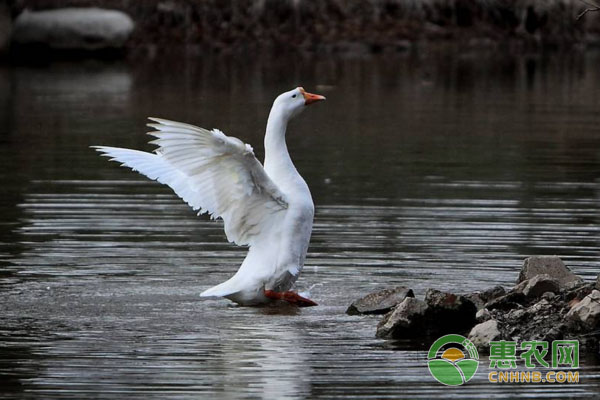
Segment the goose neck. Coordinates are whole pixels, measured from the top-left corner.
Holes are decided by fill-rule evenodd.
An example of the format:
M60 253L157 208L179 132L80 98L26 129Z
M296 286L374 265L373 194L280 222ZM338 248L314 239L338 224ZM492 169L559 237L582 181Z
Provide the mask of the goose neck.
M288 151L285 139L287 124L287 119L282 116L281 113L275 112L278 110L273 110L269 117L266 130L265 141L265 169L268 171L276 171L295 170Z

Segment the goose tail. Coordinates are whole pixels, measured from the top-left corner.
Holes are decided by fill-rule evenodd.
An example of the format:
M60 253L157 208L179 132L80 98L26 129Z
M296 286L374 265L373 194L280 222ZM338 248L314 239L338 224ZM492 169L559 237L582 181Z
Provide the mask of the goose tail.
M225 297L241 291L242 289L238 284L236 277L235 276L230 279L222 283L212 287L204 291L199 295L202 297Z

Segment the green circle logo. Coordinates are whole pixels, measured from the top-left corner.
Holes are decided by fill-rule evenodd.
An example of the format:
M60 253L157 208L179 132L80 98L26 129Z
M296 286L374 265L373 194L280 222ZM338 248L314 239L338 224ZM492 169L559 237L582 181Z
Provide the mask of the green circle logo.
M475 374L477 370L479 362L479 357L476 348L472 342L463 336L454 334L450 334L440 338L433 343L428 353L428 367L431 374L437 381L445 385L454 386L459 386L469 381Z

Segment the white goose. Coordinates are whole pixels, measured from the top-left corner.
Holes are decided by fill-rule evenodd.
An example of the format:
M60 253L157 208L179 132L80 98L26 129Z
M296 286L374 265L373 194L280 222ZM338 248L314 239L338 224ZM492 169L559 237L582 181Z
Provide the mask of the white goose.
M222 296L242 305L256 305L276 300L283 300L302 306L312 306L316 303L290 290L303 267L312 229L314 208L309 188L292 163L285 141L287 123L308 105L326 98L322 96L308 93L301 86L277 97L269 114L264 142L265 146L264 168L256 158L251 146L234 137L229 137L217 129L211 131L192 125L155 118L147 125L157 130L149 133L158 139L150 142L159 146L153 153L121 148L94 146L102 154L150 178L171 187L178 196L201 214L207 212L214 218L221 217L228 240L239 245L249 245L248 254L236 274L228 280L203 292L201 296Z

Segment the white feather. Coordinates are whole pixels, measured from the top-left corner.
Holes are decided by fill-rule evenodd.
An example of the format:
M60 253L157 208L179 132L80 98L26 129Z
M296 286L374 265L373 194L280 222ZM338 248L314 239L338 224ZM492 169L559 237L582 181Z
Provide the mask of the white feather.
M151 142L159 146L154 154L130 149L101 146L95 146L103 155L172 188L176 194L194 209L223 219L228 240L239 245L251 245L259 235L281 219L288 204L285 197L266 174L262 166L251 151L239 139L228 137L218 130L209 131L192 125L155 118L149 118L158 124L148 124L161 133L149 132L158 138ZM244 218L250 214L253 218Z

